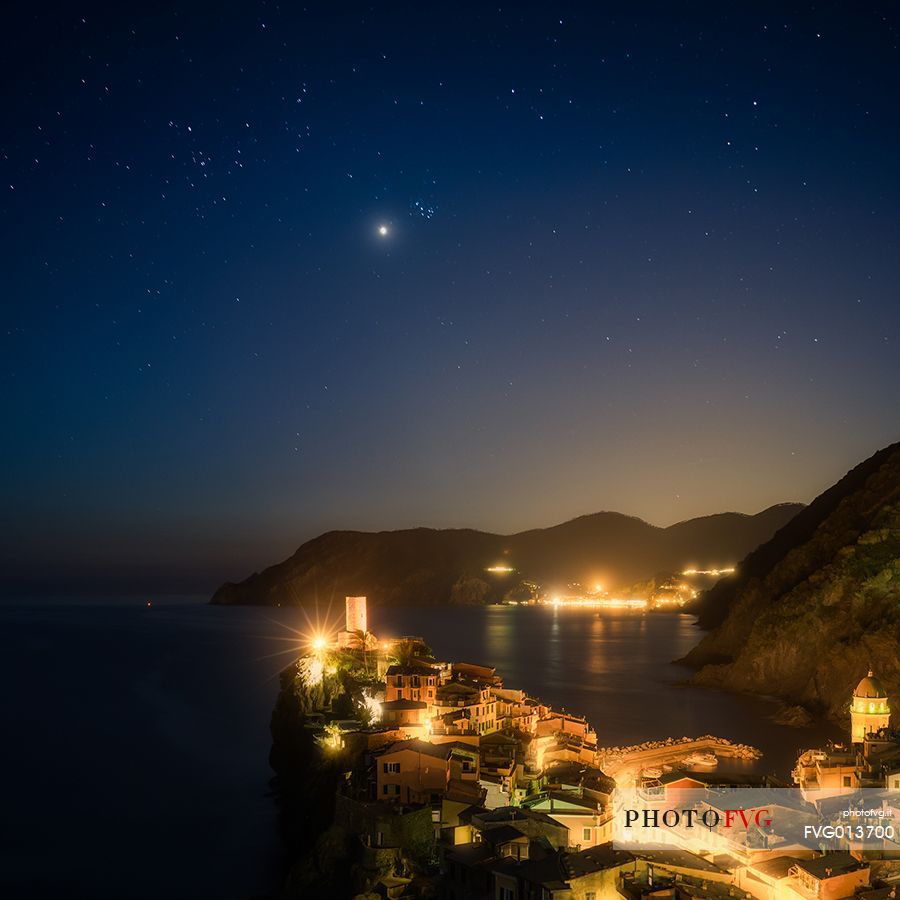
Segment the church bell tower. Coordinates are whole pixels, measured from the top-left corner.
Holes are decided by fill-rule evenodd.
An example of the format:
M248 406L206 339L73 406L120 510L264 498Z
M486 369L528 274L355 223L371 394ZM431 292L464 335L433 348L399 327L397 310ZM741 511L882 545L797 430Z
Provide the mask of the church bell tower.
M888 728L890 724L890 710L887 693L879 679L869 670L868 675L859 682L853 694L851 705L851 738L853 743L862 744L866 735L884 728Z

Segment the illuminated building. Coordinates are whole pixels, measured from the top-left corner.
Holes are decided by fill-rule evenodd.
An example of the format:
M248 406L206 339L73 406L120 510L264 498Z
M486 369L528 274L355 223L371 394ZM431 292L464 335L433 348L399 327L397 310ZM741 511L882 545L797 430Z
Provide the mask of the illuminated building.
M434 705L435 717L432 722L432 734L440 735L486 734L496 730L496 714L497 702L489 688L482 686L476 686L453 681L439 687Z
M859 683L853 693L850 706L851 722L850 745L831 744L828 748L807 750L799 758L793 774L806 799L816 802L831 796L853 792L861 787L885 785L889 780L891 768L900 754L900 736L890 731L890 708L887 693L880 680L870 671Z
M385 695L386 699L383 705L383 719L385 723L394 723L411 736L426 738L430 731L430 721L433 715L437 689L441 681L440 670L434 667L418 664L408 666L392 665L387 668L385 679L386 684Z
M456 794L470 796L470 802L478 804L483 798L483 792L478 788L479 758L477 749L464 744L452 742L439 745L419 740L405 740L386 747L374 760L376 783L376 799L398 801L405 804L420 802L430 804L437 797Z
M345 608L346 630L349 632L358 631L367 632L367 598L364 596L345 597Z
M497 721L498 727L507 728L515 728L530 734L534 732L540 715L540 708L536 701L527 698L524 691L514 689L494 688L493 693L497 701Z
M541 812L568 828L568 844L577 851L609 842L613 839L614 815L612 807L593 797L580 791L547 790L524 800L523 805L532 811Z
M347 648L360 646L360 635L368 636L367 623L367 598L363 596L346 596L345 601L345 629L338 634L338 642L339 646ZM361 647L358 649L369 649Z
M418 664L404 666L400 665L391 665L386 671L386 700L391 701L405 699L425 702L429 707L435 704L437 687L441 682L439 670L430 666Z
M427 738L428 730L428 705L423 701L400 699L386 701L381 704L381 720L385 726L394 728L410 738Z
M853 694L851 705L851 741L856 744L862 743L867 735L890 727L890 710L887 694L880 681L870 669L867 676L860 681Z

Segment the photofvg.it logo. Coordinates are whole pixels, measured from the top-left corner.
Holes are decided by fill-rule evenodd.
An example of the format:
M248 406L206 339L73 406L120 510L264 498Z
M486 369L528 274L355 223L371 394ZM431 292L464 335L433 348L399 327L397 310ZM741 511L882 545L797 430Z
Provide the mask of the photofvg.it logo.
M620 849L635 850L646 844L673 844L694 853L732 853L747 850L804 846L816 852L852 849L871 859L900 859L900 828L894 825L900 817L900 790L866 788L853 791L813 791L794 788L760 788L696 787L697 781L686 776L630 789L619 789L616 798L613 841Z
M718 842L736 848L764 848L775 831L776 819L782 810L769 790L725 789L716 791L681 785L676 782L673 788L661 785L656 788L625 790L620 793L616 812L614 840L627 844L680 843L686 847L712 848Z
M746 830L752 826L759 828L772 828L772 812L765 807L755 809L735 808L726 808L722 810L711 808L662 808L624 809L624 829L629 830L639 827L643 829L676 828L691 829L695 827L704 827L711 830L738 828Z

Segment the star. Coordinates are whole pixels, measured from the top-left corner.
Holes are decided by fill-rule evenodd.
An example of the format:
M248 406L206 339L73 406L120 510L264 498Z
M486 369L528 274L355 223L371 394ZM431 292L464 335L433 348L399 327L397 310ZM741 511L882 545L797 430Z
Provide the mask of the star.
M380 224L377 229L379 236L383 237L387 237L389 234L389 227L385 224Z

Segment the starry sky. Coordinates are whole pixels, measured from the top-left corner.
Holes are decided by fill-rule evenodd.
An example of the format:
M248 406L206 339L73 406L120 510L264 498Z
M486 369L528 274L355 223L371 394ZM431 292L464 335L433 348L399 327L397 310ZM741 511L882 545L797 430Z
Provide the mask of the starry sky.
M509 532L613 508L661 525L725 509L754 512L779 501L808 501L856 463L899 436L898 13L894 4L597 4L593 3L263 4L110 6L22 4L4 20L2 165L3 275L2 379L4 571L24 583L140 583L206 588L277 560L325 529L466 526Z

